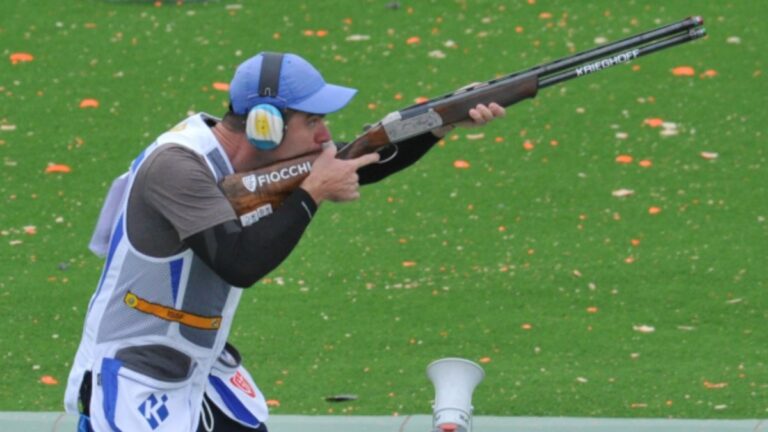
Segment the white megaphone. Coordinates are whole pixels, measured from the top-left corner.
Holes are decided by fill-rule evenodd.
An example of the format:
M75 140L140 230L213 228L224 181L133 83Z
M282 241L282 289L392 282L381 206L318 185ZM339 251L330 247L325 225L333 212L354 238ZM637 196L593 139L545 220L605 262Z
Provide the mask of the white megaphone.
M484 378L484 371L480 366L469 360L458 358L445 358L433 362L427 366L427 375L435 387L435 401L433 407L433 432L471 432L472 413L473 409L471 402L474 389Z

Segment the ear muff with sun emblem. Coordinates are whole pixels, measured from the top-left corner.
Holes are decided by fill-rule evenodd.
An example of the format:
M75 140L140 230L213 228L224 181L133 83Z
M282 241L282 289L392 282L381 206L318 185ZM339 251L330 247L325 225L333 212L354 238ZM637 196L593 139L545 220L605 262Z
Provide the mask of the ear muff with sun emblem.
M255 106L250 110L246 120L246 135L250 143L258 149L267 151L272 150L278 147L283 138L284 130L285 125L282 114L275 106L268 104L260 104Z

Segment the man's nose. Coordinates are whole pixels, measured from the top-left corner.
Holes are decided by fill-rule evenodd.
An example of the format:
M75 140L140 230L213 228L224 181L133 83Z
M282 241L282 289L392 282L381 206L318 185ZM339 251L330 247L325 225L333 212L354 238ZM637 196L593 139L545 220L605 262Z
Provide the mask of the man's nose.
M329 130L327 126L324 121L321 121L316 131L315 136L315 142L319 143L323 143L328 141L332 138Z

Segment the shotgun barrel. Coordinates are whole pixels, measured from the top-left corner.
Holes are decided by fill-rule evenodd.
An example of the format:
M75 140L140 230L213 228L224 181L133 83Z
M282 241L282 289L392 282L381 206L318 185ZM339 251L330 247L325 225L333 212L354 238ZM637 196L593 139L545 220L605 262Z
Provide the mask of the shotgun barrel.
M422 108L426 105L433 104L463 93L469 92L477 88L502 82L525 75L535 75L539 77L539 88L543 88L560 82L587 74L574 72L579 67L599 59L624 51L640 50L637 56L646 55L676 45L703 37L707 33L703 27L704 22L702 17L694 16L651 30L559 59L494 79L476 84L472 86L434 98L422 103L412 105L400 111L401 113ZM637 57L632 57L623 61L624 63ZM614 62L611 66L618 64ZM570 75L576 73L575 77Z
M674 46L700 38L706 35L706 31L702 26L704 20L700 17L691 17L673 24L633 36L541 66L539 76L539 88L545 88L558 83L590 73ZM616 54L612 57L604 57Z

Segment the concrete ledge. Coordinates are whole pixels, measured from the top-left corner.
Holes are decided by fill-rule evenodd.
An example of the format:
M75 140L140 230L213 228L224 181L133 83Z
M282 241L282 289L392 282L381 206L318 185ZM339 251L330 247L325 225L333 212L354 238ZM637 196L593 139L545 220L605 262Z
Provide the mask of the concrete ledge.
M570 432L657 432L768 432L768 420L751 419L747 420L635 419L548 417L501 417L479 416L474 418L474 432L555 432L559 431ZM273 415L268 422L270 432L295 432L311 430L315 432L359 431L364 432L429 432L431 425L431 416L427 415L399 416L319 416ZM76 432L77 418L60 412L0 412L0 432Z

